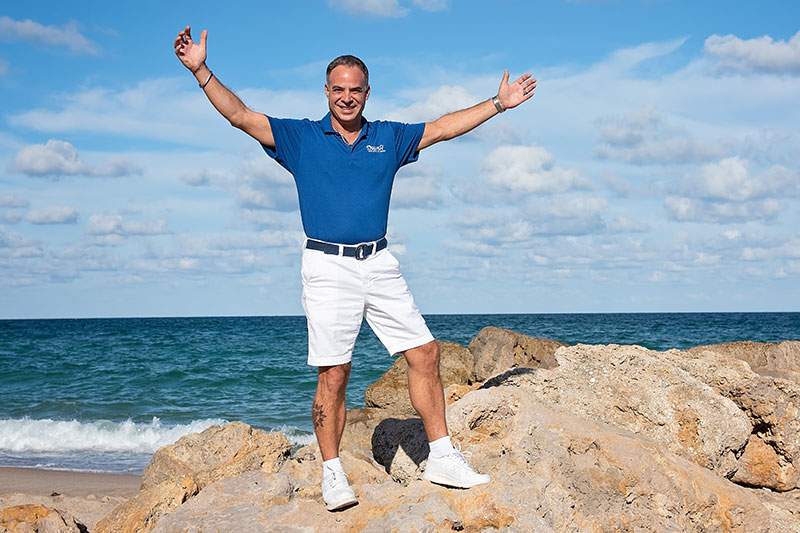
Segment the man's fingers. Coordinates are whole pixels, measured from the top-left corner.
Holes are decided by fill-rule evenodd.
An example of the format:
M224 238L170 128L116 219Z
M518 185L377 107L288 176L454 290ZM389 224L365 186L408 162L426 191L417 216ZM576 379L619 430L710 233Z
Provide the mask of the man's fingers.
M201 40L200 44L202 48L205 48L206 47L207 35L207 30L203 30L201 33Z

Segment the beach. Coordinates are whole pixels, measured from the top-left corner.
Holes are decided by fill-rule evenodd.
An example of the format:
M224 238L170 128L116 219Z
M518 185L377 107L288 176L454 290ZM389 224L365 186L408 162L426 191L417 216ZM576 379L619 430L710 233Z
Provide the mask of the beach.
M12 506L36 503L68 512L92 530L97 521L119 504L138 492L142 476L129 474L83 472L27 468L0 467L0 509Z

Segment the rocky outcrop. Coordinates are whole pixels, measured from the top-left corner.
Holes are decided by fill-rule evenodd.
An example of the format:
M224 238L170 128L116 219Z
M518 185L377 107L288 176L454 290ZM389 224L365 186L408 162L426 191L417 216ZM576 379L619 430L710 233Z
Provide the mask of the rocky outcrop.
M78 521L68 512L38 504L24 504L0 509L0 532L17 533L83 533L87 531L86 527Z
M513 331L489 326L483 328L467 347L474 357L474 362L471 380L475 382L481 382L509 369L519 367L544 368L552 368L557 365L554 355L557 348L566 345L554 340L530 337Z
M365 390L365 403L366 407L380 408L393 415L417 415L411 404L408 392L407 379L408 366L405 357L399 357L391 367L376 381ZM469 382L473 367L473 355L464 347L456 343L441 341L437 341L440 348L440 377L445 387L455 384L465 384Z
M712 387L719 395L731 400L751 421L754 438L750 438L740 463L741 471L733 479L749 485L766 487L783 492L798 487L800 482L800 385L778 378L763 376L753 372L747 362L712 351L698 351L682 352L671 350L661 354L665 360ZM772 452L765 449L763 443L772 448Z
M173 444L158 450L144 472L141 490L137 495L117 507L97 524L97 532L150 532L162 516L176 508L216 481L237 476L245 472L258 471L272 473L277 471L289 455L291 445L282 433L267 433L240 422L235 422L221 426L213 426L200 433L186 435Z
M126 515L136 520L116 522L126 532L137 522L141 531L321 531L477 531L500 529L519 531L689 531L800 532L800 488L796 488L800 453L800 385L752 372L748 362L711 350L654 352L638 346L571 346L486 327L467 349L454 344L447 360L455 362L447 392L450 433L478 470L492 474L492 483L464 491L448 489L421 480L429 447L421 421L396 400L400 392L407 398L400 359L371 389L372 407L349 410L340 457L359 499L359 505L341 513L328 513L320 501L321 459L316 445L305 446L286 459L283 445L275 439L270 446L243 445L255 429L243 426L215 428L204 439L190 438L152 461L138 499L159 488L176 489L173 498L138 507L157 512ZM216 437L227 431L240 435L235 440ZM271 458L261 458L255 449L270 450Z
M690 353L697 354L707 351L712 351L722 355L732 357L747 362L753 371L761 375L786 379L800 383L800 340L794 340L777 343L742 341L697 346L689 350Z
M661 444L674 453L725 476L731 475L736 469L738 455L745 446L752 429L749 419L732 401L717 394L712 388L685 371L663 360L660 353L636 346L577 345L558 349L556 353L557 367L526 372L512 372L488 382L507 383L523 388L541 402L574 415L620 428Z

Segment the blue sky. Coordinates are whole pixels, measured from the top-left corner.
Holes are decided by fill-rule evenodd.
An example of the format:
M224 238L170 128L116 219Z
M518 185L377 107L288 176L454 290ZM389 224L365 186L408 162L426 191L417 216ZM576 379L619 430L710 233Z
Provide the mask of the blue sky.
M793 2L744 3L647 1L487 2L448 0L349 0L333 1L168 4L161 2L49 2L4 4L0 18L0 318L301 314L299 260L302 232L292 178L266 156L259 145L218 116L171 50L174 35L186 24L209 31L209 67L253 109L279 116L320 118L325 112L324 67L336 54L355 53L370 66L372 91L366 117L422 123L494 95L504 67L514 76L531 70L539 80L536 97L460 139L432 147L397 175L389 221L389 238L422 313L539 312L800 311L800 162L800 4Z

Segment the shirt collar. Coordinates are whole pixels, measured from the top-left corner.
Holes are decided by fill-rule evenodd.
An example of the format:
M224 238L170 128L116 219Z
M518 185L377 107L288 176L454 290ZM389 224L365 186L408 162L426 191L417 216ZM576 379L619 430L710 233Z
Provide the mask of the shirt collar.
M324 133L329 134L339 134L332 126L331 119L331 113L329 112L320 120ZM369 129L369 121L362 115L361 119L362 125L360 134L359 139L366 137Z

